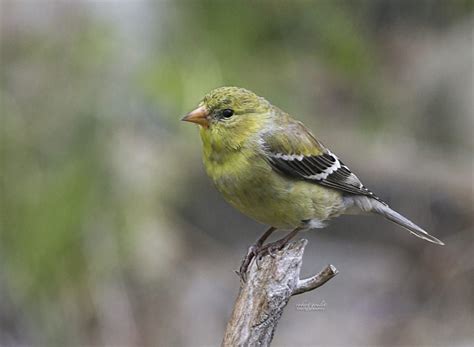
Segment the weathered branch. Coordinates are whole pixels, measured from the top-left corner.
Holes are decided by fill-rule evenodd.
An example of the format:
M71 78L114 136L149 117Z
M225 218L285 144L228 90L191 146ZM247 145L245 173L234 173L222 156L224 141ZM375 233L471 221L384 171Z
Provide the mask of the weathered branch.
M299 280L302 263L302 259L307 240L298 240L290 243L273 255L267 255L258 261L253 261L248 270L247 281L242 284L229 321L226 328L222 346L269 346L272 340L278 322L291 296L301 294L319 287L336 275L338 271L334 266L330 265L317 274L306 279Z
M337 275L338 271L333 265L329 265L317 274L308 278L298 281L297 288L294 290L293 295L301 294L315 289L321 286L336 275Z

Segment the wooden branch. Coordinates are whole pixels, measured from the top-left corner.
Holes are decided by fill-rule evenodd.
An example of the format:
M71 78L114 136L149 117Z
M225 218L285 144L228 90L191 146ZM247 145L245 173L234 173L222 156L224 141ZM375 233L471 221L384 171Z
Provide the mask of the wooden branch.
M291 296L301 294L319 287L335 276L338 272L334 266L330 265L317 274L306 279L299 280L302 263L302 259L307 240L298 240L290 243L273 255L267 255L258 261L253 261L248 270L247 281L241 284L240 290L234 306L233 311L227 325L222 346L270 346L278 322Z
M308 278L298 281L297 288L294 290L293 295L301 294L315 289L321 286L336 275L338 271L333 265L329 265L317 274Z

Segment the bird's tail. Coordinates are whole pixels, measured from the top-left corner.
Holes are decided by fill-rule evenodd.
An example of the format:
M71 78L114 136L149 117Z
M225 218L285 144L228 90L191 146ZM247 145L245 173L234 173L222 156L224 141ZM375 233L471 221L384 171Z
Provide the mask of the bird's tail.
M444 245L444 242L429 234L424 230L414 223L407 218L403 217L400 213L391 209L388 205L383 202L373 199L366 197L357 197L357 199L354 199L355 204L363 211L376 213L381 215L388 219L388 220L401 226L408 230L412 234L424 240L435 243L438 245Z
M389 220L403 227L409 231L414 235L420 238L439 245L445 245L442 241L431 235L414 223L389 207L389 206L381 202L376 201L376 203L372 203L372 207L371 212L374 212L383 216Z

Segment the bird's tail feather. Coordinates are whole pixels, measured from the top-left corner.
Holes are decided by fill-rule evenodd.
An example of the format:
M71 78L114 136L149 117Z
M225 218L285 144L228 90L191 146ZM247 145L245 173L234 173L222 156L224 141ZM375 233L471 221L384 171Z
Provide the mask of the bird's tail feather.
M393 222L403 227L409 231L414 235L420 238L439 245L445 245L442 241L431 235L414 223L389 207L389 206L383 203L377 201L377 203L373 203L371 211L381 215Z

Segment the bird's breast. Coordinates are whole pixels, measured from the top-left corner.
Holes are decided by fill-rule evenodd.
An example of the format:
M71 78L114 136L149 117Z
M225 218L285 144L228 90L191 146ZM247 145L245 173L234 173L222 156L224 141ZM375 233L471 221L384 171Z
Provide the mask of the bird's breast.
M204 151L203 159L207 173L219 191L232 206L248 216L262 223L281 228L292 228L300 225L305 220L316 218L320 220L329 219L331 206L338 203L341 195L334 191L311 183L290 179L274 172L267 160L258 152L245 147L238 150L221 152L217 151Z
M243 193L256 187L255 182L263 172L267 172L271 169L266 162L262 162L258 160L257 155L248 149L239 149L239 150L223 152L215 151L204 152L203 160L208 175L213 181L219 191L226 196Z

